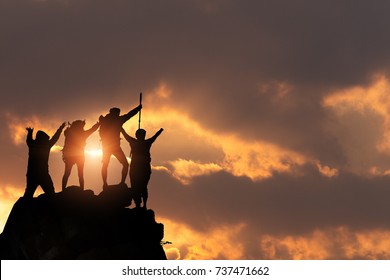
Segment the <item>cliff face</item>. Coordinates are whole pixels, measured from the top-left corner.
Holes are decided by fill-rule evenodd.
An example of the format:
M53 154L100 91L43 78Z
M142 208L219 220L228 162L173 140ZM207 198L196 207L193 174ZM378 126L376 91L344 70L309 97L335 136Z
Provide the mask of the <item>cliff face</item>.
M49 196L45 194L33 199L20 198L15 204L9 216L3 232L0 236L0 259L130 259L166 259L165 253L160 243L164 234L163 224L156 223L153 210L133 209L126 208L131 202L130 190L126 187L118 186L111 186L97 196L90 190L84 191L77 187L69 187L62 192Z

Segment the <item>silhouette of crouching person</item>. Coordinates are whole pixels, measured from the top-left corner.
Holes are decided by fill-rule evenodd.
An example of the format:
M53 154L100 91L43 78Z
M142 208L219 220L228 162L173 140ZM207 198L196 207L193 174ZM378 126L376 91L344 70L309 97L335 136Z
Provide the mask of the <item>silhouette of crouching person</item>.
M128 135L122 127L121 131L125 139L129 142L131 149L131 159L129 175L130 177L131 188L133 192L133 198L135 202L137 208L139 208L141 204L141 198L143 202L143 207L145 210L148 198L148 193L147 186L150 179L151 173L151 162L150 149L153 143L157 138L163 131L162 127L152 138L145 139L146 135L146 131L143 129L138 129L136 132L136 139Z
M53 182L49 174L49 169L48 164L50 152L51 147L57 142L61 134L64 127L66 126L64 122L57 130L51 139L44 131L39 130L36 135L36 140L33 139L33 128L29 127L26 128L27 132L27 137L26 142L29 149L29 153L27 171L27 183L25 192L24 197L28 198L32 198L38 186L40 185L46 194L54 194L55 192Z

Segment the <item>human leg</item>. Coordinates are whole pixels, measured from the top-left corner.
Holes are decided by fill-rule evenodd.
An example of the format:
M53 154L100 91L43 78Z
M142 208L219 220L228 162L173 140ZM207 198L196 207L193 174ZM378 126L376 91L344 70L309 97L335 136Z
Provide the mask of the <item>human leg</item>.
M135 203L136 207L136 208L140 208L141 204L141 194L139 178L138 174L135 169L133 163L130 167L130 173L129 171L131 187L133 195L133 199Z
M72 170L73 163L67 160L65 162L65 169L64 174L62 180L62 191L64 191L67 185L68 180L71 173L71 168Z
M141 195L142 193L143 207L144 209L148 209L147 208L146 204L147 206L148 195L148 191L147 186L150 179L150 173L147 173L143 179L142 188Z
M23 196L23 197L28 198L33 198L33 196L38 186L38 184L36 180L32 176L28 175L27 176L27 182L25 192Z
M46 194L54 194L55 192L54 185L50 175L47 173L42 176L41 186L43 190Z
M147 209L148 192L148 190L146 187L142 192L143 208L146 209Z
M125 155L123 151L119 148L114 154L114 155L122 165L121 181L120 184L124 184L126 179L128 170L129 168L129 164Z
M80 188L83 190L84 190L84 178L83 174L84 164L84 159L79 160L76 164L77 164L77 165L79 181Z
M110 159L111 153L103 151L102 167L101 171L103 183L103 188L107 186L108 186L107 181L107 172L108 166Z

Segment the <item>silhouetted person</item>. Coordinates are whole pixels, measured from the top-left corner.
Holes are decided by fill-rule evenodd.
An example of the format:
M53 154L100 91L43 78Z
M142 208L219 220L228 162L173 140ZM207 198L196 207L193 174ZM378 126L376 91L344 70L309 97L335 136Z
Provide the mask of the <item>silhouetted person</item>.
M151 162L150 149L153 143L157 138L163 131L162 127L154 136L148 139L145 139L146 133L145 129L138 129L136 132L136 138L129 136L122 128L122 133L127 141L129 142L131 149L131 156L130 173L129 171L131 186L133 190L133 198L135 202L137 208L139 208L141 203L141 197L143 202L143 208L146 209L146 205L148 197L148 192L147 187L151 174Z
M100 116L99 120L100 124L100 128L99 133L101 137L102 143L103 154L102 165L102 170L103 188L107 187L107 170L111 155L114 155L119 161L122 165L122 176L120 184L125 184L126 177L129 166L125 155L123 151L120 146L120 133L123 124L140 111L143 105L139 105L124 115L120 115L120 108L111 108L109 112L106 116Z
M54 194L55 192L52 180L49 174L48 164L50 152L51 147L57 142L61 134L64 127L66 126L64 122L58 129L51 139L44 131L39 130L36 134L36 138L37 139L33 140L33 128L29 127L25 128L28 132L26 142L29 148L29 154L27 172L27 184L25 192L23 197L33 197L34 193L39 185L40 185L45 193L50 194Z
M88 130L84 130L85 122L81 120L75 120L64 132L65 138L65 142L63 150L63 160L65 163L65 169L64 174L62 180L62 189L63 191L66 187L73 165L77 165L80 188L84 190L84 178L83 173L85 158L84 150L86 143L86 139L94 132L99 128L100 124L98 122Z

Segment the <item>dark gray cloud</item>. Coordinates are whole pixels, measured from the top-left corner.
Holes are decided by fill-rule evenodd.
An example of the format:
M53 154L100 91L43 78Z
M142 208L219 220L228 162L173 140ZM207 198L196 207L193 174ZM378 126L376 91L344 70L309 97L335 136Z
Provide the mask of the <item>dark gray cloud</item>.
M324 131L322 125L326 114L321 106L321 97L330 90L369 83L374 73L388 71L390 42L386 30L390 20L386 13L390 5L385 1L255 1L167 1L160 3L145 1L33 1L2 1L0 14L2 41L0 48L1 61L0 72L1 95L7 97L6 108L29 115L38 112L67 116L71 110L75 115L84 112L86 105L103 110L108 105L134 103L138 92L151 90L164 80L173 90L172 106L179 106L214 130L240 132L253 139L260 138L301 152L333 164L342 164L344 160L338 143ZM261 86L282 82L292 86L289 96L278 103L272 102L278 89L260 90ZM340 156L331 159L328 154Z

